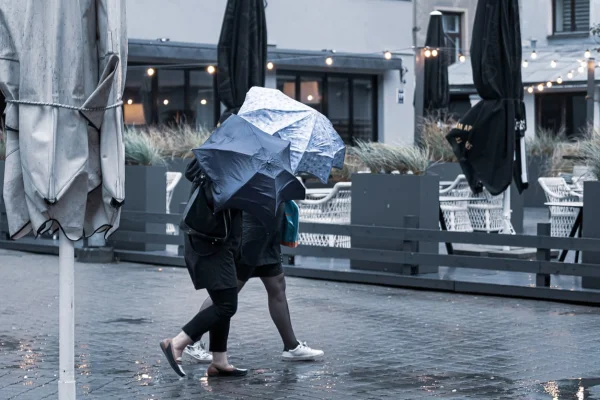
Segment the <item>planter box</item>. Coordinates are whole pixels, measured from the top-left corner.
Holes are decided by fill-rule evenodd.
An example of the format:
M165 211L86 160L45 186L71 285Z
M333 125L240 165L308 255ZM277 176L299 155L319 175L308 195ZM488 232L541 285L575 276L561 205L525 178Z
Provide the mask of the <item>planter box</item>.
M597 205L600 204L600 181L584 182L584 189L585 197L583 213L582 237L587 238L592 238L596 239L600 238L600 212ZM591 252L587 251L582 253L582 263L600 264L600 252ZM582 277L582 287L589 289L600 289L600 278L590 277Z
M403 227L405 216L416 216L418 220L418 228L439 230L439 178L434 176L395 175L379 174L354 174L352 178L352 197L351 220L353 225L369 225L385 227ZM404 244L399 240L389 240L359 236L352 236L352 247L357 248L391 250L402 250ZM351 269L384 271L388 272L407 273L407 267L400 264L358 261L352 260ZM437 255L439 248L438 243L428 243L422 242L415 251ZM417 273L438 273L438 266L419 265Z
M539 177L543 176L548 162L548 157L544 156L532 156L528 158L528 175L529 187L523 194L525 207L545 207L544 204L546 200L544 192L538 182Z
M176 187L175 187L169 209L170 209L170 213L180 213L179 205L184 202L187 203L190 195L191 187L191 183L183 176ZM188 165L193 159L173 159L167 162L167 170L171 172L179 172L184 175L186 169Z
M453 162L443 162L434 164L430 167L427 173L429 175L438 176L440 181L454 181L457 177L459 175L463 173L459 163Z
M167 168L158 166L126 166L126 179L125 192L126 198L123 207L124 212L130 211L165 214L166 210L166 176ZM164 224L154 224L139 222L130 222L123 219L120 225L120 230L166 234L166 227ZM150 251L164 251L166 245L140 243L118 242L114 242L114 248L125 250Z

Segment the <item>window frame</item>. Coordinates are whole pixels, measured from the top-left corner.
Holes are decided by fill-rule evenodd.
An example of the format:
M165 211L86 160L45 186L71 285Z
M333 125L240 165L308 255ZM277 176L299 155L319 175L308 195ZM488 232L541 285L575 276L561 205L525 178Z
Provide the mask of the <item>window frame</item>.
M322 91L322 101L321 106L322 114L329 118L329 91L328 82L329 78L340 78L347 79L349 84L348 101L348 128L350 145L354 145L354 79L362 79L360 80L370 79L372 84L373 91L371 108L372 114L372 134L370 140L376 143L379 139L378 102L379 91L378 85L379 79L378 75L366 74L358 74L334 72L303 71L282 69L277 71L277 75L291 76L295 76L295 100L301 102L301 86L302 78L314 78L320 80Z
M589 33L589 29L591 14L591 4L588 10L588 26L584 29L578 29L576 22L577 18L576 11L577 1L591 1L589 0L571 0L571 8L570 13L571 17L571 21L569 21L569 30L565 30L557 31L557 1L563 1L563 9L564 7L564 0L552 0L552 31L553 35L570 34L582 34ZM563 12L563 19L564 21L564 10ZM563 28L565 24L563 21Z
M457 62L459 55L462 51L464 35L463 28L463 20L465 16L465 12L450 10L447 11L443 10L439 10L442 14L442 19L443 21L445 16L453 16L458 18L457 22L458 32L447 32L444 28L444 35L446 36L446 40L451 39L456 45L456 50L451 56L449 60L451 65Z

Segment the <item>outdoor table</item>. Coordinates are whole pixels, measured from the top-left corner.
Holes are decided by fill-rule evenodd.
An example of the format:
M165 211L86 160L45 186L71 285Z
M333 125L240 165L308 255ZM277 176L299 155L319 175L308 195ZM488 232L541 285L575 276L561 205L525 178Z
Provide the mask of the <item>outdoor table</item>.
M485 200L485 198L475 197L464 197L440 196L438 201L441 203L447 202L470 201L480 201ZM439 210L439 219L440 225L442 230L448 231L447 226L444 219L443 212L440 205ZM449 255L453 254L453 247L452 243L446 242L445 245L447 252Z
M575 208L579 209L576 219L569 235L569 237L575 237L577 234L580 238L582 235L583 209L583 202L546 202L545 205L551 207L564 207ZM565 261L568 250L562 250L559 259L560 263ZM579 251L576 251L575 256L575 263L579 262L578 261L579 255Z

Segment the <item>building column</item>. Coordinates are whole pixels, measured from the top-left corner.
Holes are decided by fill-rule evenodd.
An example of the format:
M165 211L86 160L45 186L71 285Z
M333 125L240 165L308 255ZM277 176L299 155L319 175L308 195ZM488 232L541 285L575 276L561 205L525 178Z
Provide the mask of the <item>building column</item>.
M265 88L276 89L277 87L277 74L275 69L271 70L266 70L265 79Z
M401 144L412 145L414 141L414 107L413 103L415 88L415 80L414 71L410 70L404 77L408 84L403 84L400 79L400 70L389 70L384 73L380 79L379 96L379 114L378 118L379 124L379 141L383 143L392 144ZM407 56L403 56L403 64L411 66L414 64L413 57ZM403 98L399 104L399 90L403 90Z
M535 136L536 129L535 98L535 94L525 93L524 98L524 102L526 110L526 119L527 129L525 133L526 138L534 138Z

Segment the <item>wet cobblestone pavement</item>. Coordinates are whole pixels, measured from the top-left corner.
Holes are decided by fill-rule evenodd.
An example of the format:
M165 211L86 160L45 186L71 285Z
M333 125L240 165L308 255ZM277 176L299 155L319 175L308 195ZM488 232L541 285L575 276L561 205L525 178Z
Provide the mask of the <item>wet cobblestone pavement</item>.
M76 265L76 366L79 398L100 399L450 399L600 399L600 308L489 297L459 295L297 279L288 279L288 296L298 337L327 352L323 361L312 363L286 363L279 360L282 345L266 309L266 295L260 281L252 281L242 293L239 310L232 323L230 350L234 365L253 369L248 377L241 379L206 379L204 366L187 361L188 378L178 379L163 360L158 345L160 338L171 336L196 312L206 294L194 291L185 270L127 264L103 265ZM0 250L0 399L53 399L57 398L58 338L57 258Z

